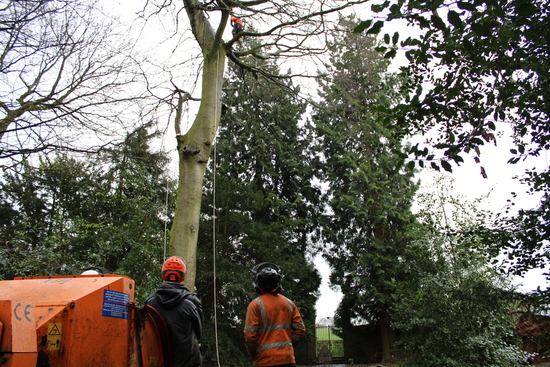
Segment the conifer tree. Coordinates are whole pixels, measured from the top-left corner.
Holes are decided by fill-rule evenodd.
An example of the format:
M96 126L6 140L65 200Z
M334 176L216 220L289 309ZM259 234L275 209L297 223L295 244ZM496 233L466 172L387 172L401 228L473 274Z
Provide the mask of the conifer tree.
M174 182L164 175L163 165L167 163L166 154L152 150L150 144L156 133L148 133L148 127L144 126L129 134L121 148L80 159L63 155L52 158L43 158L38 166L27 162L15 171L6 172L1 180L2 209L0 258L3 264L0 268L0 279L11 279L15 276L28 276L78 274L89 266L101 266L111 272L129 276L136 280L138 301L160 282L160 269L163 259L162 245L167 224L170 219L166 214L170 209L165 207L167 193L173 198Z
M395 334L390 324L390 313L395 282L400 279L398 260L408 240L404 230L413 219L410 208L416 186L412 179L412 172L403 168L402 158L394 152L402 147L405 132L381 122L373 106L380 104L388 106L397 98L398 80L386 72L388 64L375 50L376 40L372 36L350 33L354 23L353 19L341 19L339 30L333 33L334 39L330 48L330 61L326 66L328 71L321 80L320 101L314 113L314 118L320 143L319 153L324 160L320 174L328 186L329 202L322 228L325 241L324 255L332 269L331 284L339 286L344 295L337 316L342 325L345 336L354 322L367 322L379 326L384 363L391 361ZM345 353L349 356L351 352L345 339Z
M315 226L315 213L319 190L312 184L313 173L309 148L310 127L301 120L307 105L297 97L297 91L273 63L251 59L246 60L278 77L273 79L231 68L224 90L228 111L223 115L216 147L216 164L207 171L207 187L203 208L203 222L199 243L199 260L201 275L198 285L198 291L202 298L206 314L213 314L213 291L216 295L217 319L219 331L219 344L223 351L220 355L223 366L240 366L252 363L244 348L243 328L247 305L258 295L254 293L252 268L259 262L273 262L283 270L283 294L293 300L300 309L308 330L308 338L299 344L297 355L303 355L307 341L314 337L314 329L316 293L320 283L319 276L311 261L309 237ZM214 339L205 342L207 362L213 359ZM213 283L213 255L216 256L216 284ZM215 231L215 255L213 251L213 231ZM211 218L215 210L215 228ZM213 331L213 326L210 322L206 327ZM254 43L250 42L244 46L253 47Z

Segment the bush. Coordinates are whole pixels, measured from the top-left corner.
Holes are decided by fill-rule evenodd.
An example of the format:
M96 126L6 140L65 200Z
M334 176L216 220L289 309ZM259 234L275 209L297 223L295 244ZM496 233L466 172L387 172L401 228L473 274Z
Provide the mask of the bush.
M403 366L443 367L518 366L526 357L519 347L520 341L515 332L515 318L507 314L511 307L511 292L495 286L493 276L480 272L458 272L421 277L417 286L401 290L402 300L398 305L394 317L394 324L401 332L400 345L404 353Z

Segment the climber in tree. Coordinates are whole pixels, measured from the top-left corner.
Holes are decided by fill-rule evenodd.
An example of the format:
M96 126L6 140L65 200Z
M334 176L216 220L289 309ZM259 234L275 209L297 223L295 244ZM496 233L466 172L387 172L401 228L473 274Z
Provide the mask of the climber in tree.
M235 16L232 16L231 19L231 24L233 28L232 33L233 37L235 37L237 33L241 32L244 28L244 24L242 20L239 18Z

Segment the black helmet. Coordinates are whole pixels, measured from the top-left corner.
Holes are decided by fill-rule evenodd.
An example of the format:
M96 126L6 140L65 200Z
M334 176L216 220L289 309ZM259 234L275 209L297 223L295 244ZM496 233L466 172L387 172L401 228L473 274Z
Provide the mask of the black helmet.
M282 289L281 284L282 276L281 278L280 270L278 266L272 263L264 263L257 264L252 270L255 274L254 286L257 293L262 294L267 293L271 293L275 295L279 293Z

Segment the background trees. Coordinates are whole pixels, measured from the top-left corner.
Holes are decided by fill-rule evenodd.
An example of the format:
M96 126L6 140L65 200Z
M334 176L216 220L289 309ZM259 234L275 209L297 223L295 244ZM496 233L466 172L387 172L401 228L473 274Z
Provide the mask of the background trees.
M483 365L506 366L516 366L524 362L527 355L519 351L520 340L515 332L515 316L510 315L520 297L516 294L509 277L504 276L490 255L490 245L484 242L484 234L491 223L491 214L483 209L483 200L471 202L464 198L451 195L452 180L439 178L435 181L430 190L426 190L416 198L419 208L417 224L409 229L414 239L407 245L402 261L404 280L397 285L396 293L398 300L393 311L393 324L400 330L399 353L405 366L478 366Z
M99 10L95 1L81 0L76 1L54 0L38 1L34 0L6 1L0 9L0 126L0 158L13 157L38 151L48 152L56 150L97 151L100 147L110 145L123 139L126 131L125 126L134 125L137 114L131 116L128 106L131 101L137 101L139 95L133 89L137 73L130 55L130 45L124 43L125 37L117 32L118 24Z
M385 74L387 63L372 52L375 39L361 35L335 36L320 103L314 107L314 129L301 117L306 107L290 92L296 85L283 80L297 71L282 72L276 65L297 55L317 56L325 51L323 42L309 42L311 37L326 36L328 14L362 2L314 3L318 8L304 8L297 3L217 2L161 2L160 9L173 3L185 7L203 64L201 107L189 132L177 126L181 195L172 234L172 253L185 256L191 267L189 286L194 287L194 253L186 252L198 238L200 202L204 196L211 207L203 207L202 217L206 224L201 233L199 291L211 316L218 305L221 347L236 360L227 363L246 363L240 338L242 310L251 298L248 269L258 261L272 260L284 267L286 289L302 296L298 303L310 322L318 278L308 258L308 240L318 225L327 241L326 256L334 270L333 281L345 292L340 317L346 327L357 319L381 325L387 360L391 359L392 331L388 311L401 312L400 329L416 333L423 325L402 323L410 316L421 318L431 311L424 303L441 301L413 291L405 285L421 285L435 294L450 294L449 302L437 306L452 309L465 291L471 306L480 302L479 293L489 292L496 307L480 311L501 312L507 301L500 290L486 286L493 279L476 256L443 252L441 258L465 256L465 261L445 263L426 256L424 264L410 261L411 250L425 254L426 238L416 239L410 207L416 186L411 180L413 162L403 166L407 153L417 155L418 167L431 160L435 168L449 169L485 142L495 142L495 129L503 121L511 121L518 139L511 162L546 151L546 27L548 5L535 1L452 3L433 2L392 4L390 18L407 18L420 27L420 36L403 41L411 64L401 79ZM76 273L89 262L137 278L140 292L157 283L163 228L169 218L163 206L172 183L155 169L164 163L148 154L145 129L130 135L124 148L111 150L90 163L67 157L43 157L40 167L29 161L17 171L9 171L0 194L1 219L5 278L22 273L39 275L47 264L49 273ZM32 69L19 68L20 73L6 74L4 86L15 85L26 92L13 98L4 113L23 107L34 108L46 97L52 98L7 127L34 121L43 127L58 117L76 123L97 122L81 114L90 107L103 105L119 85L123 64L114 63L95 42L87 54L74 32L61 49L81 51L67 59L40 47L48 42L31 45L38 52L60 61L53 76L46 73L30 75L41 64L31 57L27 60ZM500 223L500 232L485 232L483 239L511 244L510 257L520 256L519 273L546 260L547 204L545 195L539 209L522 211L517 217ZM17 127L6 129L3 137L20 137L9 154L19 153L34 135L38 140L29 150L46 150L55 145L49 138L70 130L52 128L44 135ZM223 119L228 128L219 132L220 163L205 190L202 183L223 109L222 97L228 101L230 112ZM55 11L40 13L46 27L60 24L51 17L70 14L75 2L21 2L9 2L10 7L55 4ZM432 128L441 133L433 149L419 145L405 147L402 140L407 134ZM508 322L495 313L495 329L484 329L499 335L492 350L503 354L511 344L504 336ZM228 17L233 14L243 17L249 28L231 39L226 31ZM532 171L527 179L535 192L547 193L548 172ZM222 92L226 56L238 67L230 73L240 81ZM53 87L70 80L76 83L61 87L62 92L80 92L69 112L56 103L70 101L68 93L55 95ZM455 331L470 341L465 350L492 338L484 332L472 336L459 327ZM98 71L98 79L73 79L74 71L64 74L69 64L79 71ZM327 184L328 207L320 206L326 197L312 183L315 172ZM175 80L170 79L170 97L190 98ZM385 36L387 57L391 57L400 35ZM7 45L23 26L2 29ZM407 347L434 349L420 337ZM397 105L399 85L408 95L404 103ZM381 23L364 25L371 33L379 31ZM422 270L421 276L412 277L407 266ZM469 266L469 262L481 264L482 276ZM105 65L89 63L98 54ZM432 64L443 67L443 73L433 73ZM316 148L318 159L303 153ZM102 132L119 134L110 124ZM113 121L129 121L119 113ZM213 361L212 339L207 356ZM210 334L214 338L214 322L209 322ZM478 245L478 238L469 238L468 243ZM425 80L433 84L426 94ZM209 230L215 216L216 231ZM448 275L441 284L433 280ZM44 79L51 83L37 88ZM277 64L264 61L274 57Z
M41 275L80 274L86 267L101 266L112 272L129 276L136 280L139 301L159 282L159 270L162 264L166 222L170 220L170 208L165 206L173 196L174 183L167 178L162 167L168 162L165 154L151 151L150 140L155 135L147 133L147 128L143 127L128 135L124 145L118 150L112 150L85 160L79 160L63 155L43 159L37 166L27 162L17 170L6 172L2 182L2 246L0 250L3 265L1 274L3 279L11 279L15 276Z

